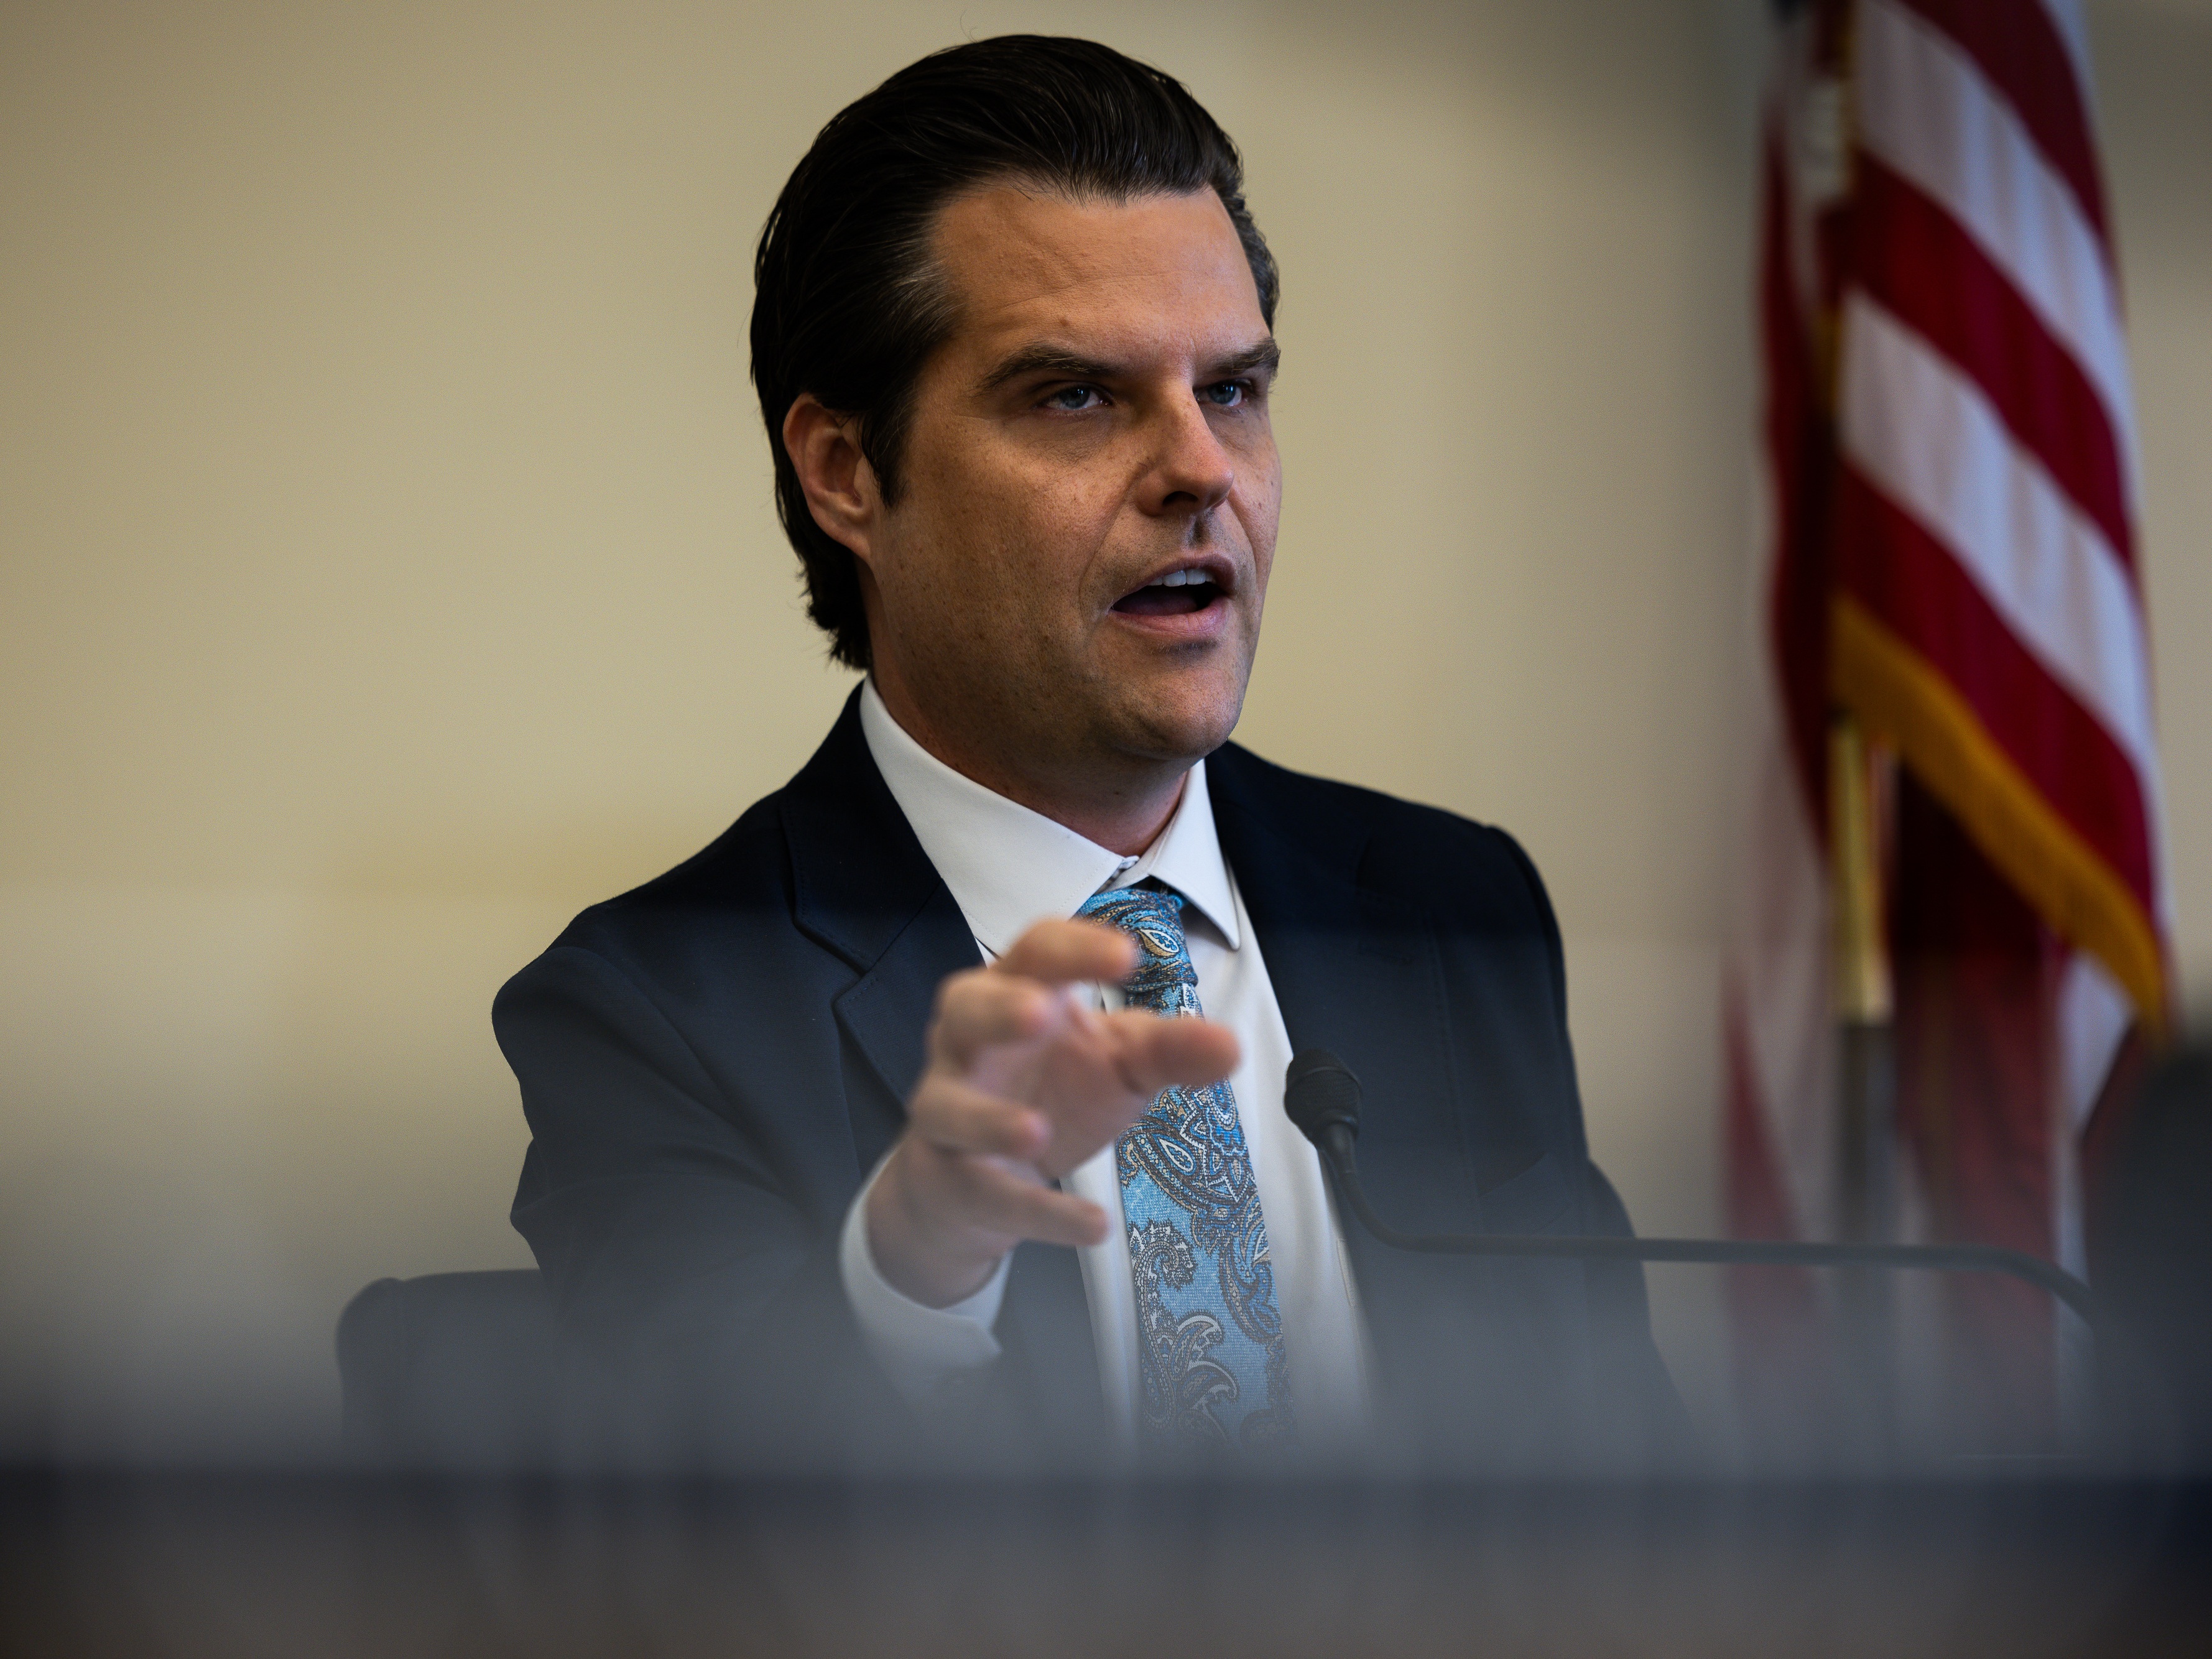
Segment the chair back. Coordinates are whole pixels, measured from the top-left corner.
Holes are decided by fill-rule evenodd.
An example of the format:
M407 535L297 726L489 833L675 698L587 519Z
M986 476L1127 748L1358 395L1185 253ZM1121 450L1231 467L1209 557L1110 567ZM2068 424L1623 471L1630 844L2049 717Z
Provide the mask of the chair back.
M562 1352L556 1317L539 1273L531 1270L443 1273L374 1281L352 1298L342 1314L336 1335L346 1443L351 1450L380 1462L429 1468L488 1470L550 1467L558 1451Z

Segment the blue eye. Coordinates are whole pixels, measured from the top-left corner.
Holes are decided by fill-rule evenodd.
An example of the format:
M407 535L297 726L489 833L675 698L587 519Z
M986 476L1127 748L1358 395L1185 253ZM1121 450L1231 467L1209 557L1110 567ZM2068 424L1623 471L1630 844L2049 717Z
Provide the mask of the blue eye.
M1046 406L1067 412L1077 412L1092 406L1101 398L1097 388L1084 384L1063 388L1048 395L1045 400Z
M1200 397L1218 407L1232 408L1239 406L1243 402L1249 388L1244 381L1233 380L1217 383L1201 389Z

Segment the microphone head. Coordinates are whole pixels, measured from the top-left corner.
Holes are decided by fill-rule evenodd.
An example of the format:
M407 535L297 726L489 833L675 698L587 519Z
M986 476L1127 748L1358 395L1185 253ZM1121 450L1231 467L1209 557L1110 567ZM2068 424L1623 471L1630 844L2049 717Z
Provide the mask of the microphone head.
M1325 1151L1323 1137L1331 1127L1340 1125L1357 1136L1363 1097L1359 1080L1337 1056L1323 1048L1304 1049L1292 1059L1285 1071L1285 1106L1286 1115L1309 1140Z

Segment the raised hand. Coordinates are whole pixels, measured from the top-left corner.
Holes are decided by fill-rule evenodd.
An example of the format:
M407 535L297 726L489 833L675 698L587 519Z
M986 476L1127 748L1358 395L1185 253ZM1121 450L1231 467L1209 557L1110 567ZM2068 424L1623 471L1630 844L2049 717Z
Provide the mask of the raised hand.
M944 981L927 1038L928 1065L908 1104L908 1124L867 1197L869 1247L878 1271L895 1289L925 1305L946 1306L979 1291L1006 1253L1024 1238L1080 1247L1103 1239L1108 1219L1099 1206L1049 1185L1114 1140L1166 1086L1214 1083L1234 1070L1239 1049L1233 1033L1205 1019L1095 1011L1080 987L1120 981L1133 966L1134 943L1120 931L1089 921L1038 922L996 962Z

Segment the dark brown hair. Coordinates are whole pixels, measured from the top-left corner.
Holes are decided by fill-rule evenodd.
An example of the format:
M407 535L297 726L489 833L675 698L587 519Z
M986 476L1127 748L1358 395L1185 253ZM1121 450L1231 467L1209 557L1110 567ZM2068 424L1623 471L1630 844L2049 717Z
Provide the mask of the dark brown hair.
M854 555L815 523L781 437L783 418L802 392L859 422L860 445L889 502L897 500L901 453L920 372L953 325L951 301L928 255L938 213L952 198L994 179L1016 178L1071 196L1121 198L1212 189L1227 209L1249 262L1263 315L1272 327L1279 289L1275 264L1243 202L1241 158L1229 137L1178 81L1106 47L1075 39L1011 34L947 48L911 64L841 112L823 128L787 183L760 235L750 331L753 375L775 459L778 515L802 562L811 617L830 635L833 659L866 669L871 651Z

